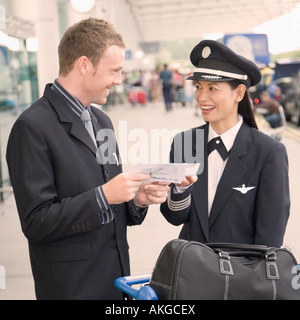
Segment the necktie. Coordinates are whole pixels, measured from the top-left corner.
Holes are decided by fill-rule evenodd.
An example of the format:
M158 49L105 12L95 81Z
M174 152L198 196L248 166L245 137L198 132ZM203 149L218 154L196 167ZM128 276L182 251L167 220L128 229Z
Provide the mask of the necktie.
M209 141L208 146L208 155L214 150L216 149L217 150L224 161L226 160L230 153L230 151L228 152L221 138L222 137L217 137Z
M93 127L89 110L87 109L85 109L82 113L80 117L84 125L92 139L96 147L97 147L95 136L93 129Z

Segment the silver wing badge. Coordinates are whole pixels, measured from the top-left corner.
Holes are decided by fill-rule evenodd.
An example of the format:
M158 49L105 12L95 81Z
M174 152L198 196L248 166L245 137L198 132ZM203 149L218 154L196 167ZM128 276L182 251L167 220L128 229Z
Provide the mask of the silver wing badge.
M242 193L243 194L245 194L249 191L255 188L256 187L246 187L244 183L242 186L243 187L233 187L232 189L236 190Z

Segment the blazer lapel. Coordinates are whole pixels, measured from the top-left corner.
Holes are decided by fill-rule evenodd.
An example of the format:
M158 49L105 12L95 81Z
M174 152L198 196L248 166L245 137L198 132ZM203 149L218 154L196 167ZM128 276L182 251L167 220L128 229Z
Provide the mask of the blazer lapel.
M114 131L112 126L108 127L109 124L100 117L97 118L93 112L93 108L91 108L91 117L93 124L96 136L100 130L107 130L104 135L104 138L109 140L105 141L105 142L97 140L98 149L97 150L97 157L106 171L110 177L115 176L122 172L122 167L117 142ZM106 143L104 150L101 149L101 144ZM101 155L103 151L106 155Z
M71 128L70 133L72 135L86 145L95 156L96 154L97 149L93 141L85 127L84 127L80 118L74 113L74 117Z
M93 142L89 135L89 134L83 125L81 120L70 108L64 100L59 94L52 90L50 85L48 84L45 90L44 95L49 101L56 112L58 116L59 121L62 123L67 123L71 125L69 133L88 147L95 156L96 154L96 147Z
M236 138L225 168L222 176L219 182L216 192L213 204L211 210L209 218L209 227L211 227L221 212L224 206L230 197L233 191L232 187L241 184L241 180L246 172L247 168L243 161L242 162L242 157L247 154L246 148L249 131L248 125L244 123L238 133Z
M207 150L208 128L207 124L204 128L204 168L202 173L198 177L198 179L193 188L192 193L193 194L192 199L194 203L201 226L208 242L209 236L208 211L208 187L207 189L208 181L207 158Z

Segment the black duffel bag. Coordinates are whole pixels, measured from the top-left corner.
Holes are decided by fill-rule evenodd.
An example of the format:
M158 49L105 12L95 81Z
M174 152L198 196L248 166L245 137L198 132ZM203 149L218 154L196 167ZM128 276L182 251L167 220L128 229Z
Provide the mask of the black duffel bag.
M300 275L299 266L293 254L287 248L274 248L265 246L224 243L217 243L203 244L198 242L175 239L166 244L159 256L152 274L150 285L156 292L160 300L228 300L247 300L252 299L275 300L300 300Z

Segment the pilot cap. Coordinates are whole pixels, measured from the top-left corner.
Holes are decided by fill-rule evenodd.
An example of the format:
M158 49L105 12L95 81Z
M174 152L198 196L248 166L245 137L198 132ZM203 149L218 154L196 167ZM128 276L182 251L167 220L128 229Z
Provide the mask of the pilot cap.
M216 82L238 80L245 84L247 88L254 86L260 82L261 78L261 72L255 63L237 54L223 44L219 42L211 40L204 40L195 46L190 55L190 59L193 65L197 68L191 76L187 77L187 80L189 80L218 81Z

